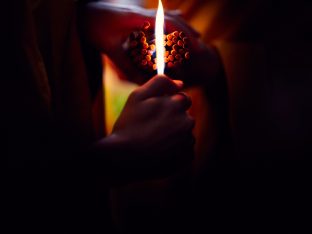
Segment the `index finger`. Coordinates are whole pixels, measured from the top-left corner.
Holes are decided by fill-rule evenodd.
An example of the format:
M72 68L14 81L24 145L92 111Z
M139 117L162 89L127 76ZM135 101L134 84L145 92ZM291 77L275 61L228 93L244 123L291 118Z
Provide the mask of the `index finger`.
M170 79L166 76L154 76L153 78L139 88L138 98L142 100L153 97L169 95L172 95L180 91L183 87L183 82L181 81L175 81Z

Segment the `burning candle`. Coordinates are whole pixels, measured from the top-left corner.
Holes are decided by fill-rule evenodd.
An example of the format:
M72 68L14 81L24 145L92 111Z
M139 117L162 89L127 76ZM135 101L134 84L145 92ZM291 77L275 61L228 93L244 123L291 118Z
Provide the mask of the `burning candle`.
M156 44L156 48L157 74L159 75L163 75L164 73L165 63L164 58L165 54L164 39L164 11L163 6L161 0L159 0L157 12L156 17L155 28Z

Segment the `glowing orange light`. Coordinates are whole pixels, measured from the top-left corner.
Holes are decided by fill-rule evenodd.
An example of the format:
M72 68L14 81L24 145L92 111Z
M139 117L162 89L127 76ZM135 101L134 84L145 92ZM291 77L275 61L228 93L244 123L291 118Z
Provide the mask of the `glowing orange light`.
M156 17L155 29L156 41L156 48L157 68L157 74L162 75L164 74L165 63L164 60L165 51L163 35L164 35L164 11L163 6L161 0L159 0L157 12Z

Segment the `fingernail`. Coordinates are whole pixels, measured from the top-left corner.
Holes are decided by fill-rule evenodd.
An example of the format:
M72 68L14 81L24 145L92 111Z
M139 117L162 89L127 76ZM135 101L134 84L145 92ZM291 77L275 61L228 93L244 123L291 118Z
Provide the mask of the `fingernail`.
M184 84L183 81L179 80L173 80L176 85L180 88L182 88Z

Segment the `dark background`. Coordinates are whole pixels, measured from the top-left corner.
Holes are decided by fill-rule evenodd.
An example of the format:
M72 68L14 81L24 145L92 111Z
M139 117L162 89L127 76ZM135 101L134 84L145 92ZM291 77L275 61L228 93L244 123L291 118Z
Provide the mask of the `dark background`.
M206 43L214 45L218 50L224 66L224 73L214 87L200 88L191 92L193 99L193 113L198 121L194 131L197 135L196 156L192 176L183 176L162 181L139 183L113 191L112 197L116 220L122 230L140 231L177 233L181 232L192 233L210 233L237 232L258 233L277 232L298 233L306 229L307 221L306 213L310 210L310 196L309 192L312 148L311 123L312 111L312 78L311 3L307 1L263 1L251 0L239 1L223 0L219 1L207 0L195 1L163 1L166 9L180 9L185 19L202 34L202 38ZM199 99L209 99L216 111L217 127L220 131L214 146L210 143L212 139L208 133L212 113L204 110L208 105ZM147 6L156 6L152 1L148 1Z
M209 143L210 139L202 128L200 143L197 149L198 155L194 163L194 174L185 173L163 180L141 182L122 187L114 188L110 193L111 210L116 228L126 233L209 233L245 231L249 233L285 232L298 233L309 223L310 203L310 171L312 116L312 84L311 3L307 1L224 1L164 1L164 6L173 9L181 8L186 20L201 32L204 42L215 45L218 50L224 66L224 72L216 86L209 89L215 91L213 104L217 111L218 125L222 131L217 138L217 144L211 148ZM36 161L29 160L25 170L11 171L5 179L9 183L4 188L10 196L5 202L10 200L8 217L14 217L11 226L18 226L22 231L26 225L19 220L30 220L28 211L34 210L34 205L46 204L34 218L50 209L60 209L47 217L59 217L64 220L77 210L77 215L69 217L68 222L95 223L99 216L95 214L90 215L88 221L78 214L90 212L88 205L106 200L106 193L96 201L86 193L87 189L95 190L96 186L88 182L94 178L88 172L68 175L64 164L60 174L58 170L47 171L48 175L38 174ZM6 113L1 113L4 119L1 123L1 132L19 129L18 116L12 117ZM31 140L25 140L21 145L7 144L5 135L3 151L10 150L22 156ZM24 88L23 84L18 84L15 91L1 90L4 111L8 105L7 96ZM15 105L21 100L12 98L12 105L7 108L15 113L28 112L28 107ZM9 38L4 37L4 53L7 60L14 62L15 58L11 52ZM28 132L22 131L21 135L16 132L8 132L17 142L23 137L27 139ZM4 68L3 77L18 71L16 65ZM23 130L40 130L41 118L37 115L36 123L39 127L35 129L20 124ZM61 210L64 199L63 191L67 191L68 210ZM12 18L4 14L2 19L3 29L10 31L5 17ZM47 221L50 226L52 221L42 217L31 222ZM211 95L207 90L203 89L200 98ZM71 198L73 191L81 192L81 196ZM201 116L201 123L210 122L205 116ZM81 198L90 201L80 206ZM102 219L109 223L110 219L103 214ZM37 152L46 147L42 143ZM23 121L27 122L29 116L26 115ZM54 198L52 203L46 197ZM34 196L33 191L41 191ZM152 6L147 0L146 6ZM52 157L54 152L47 153ZM25 176L33 173L33 177Z

